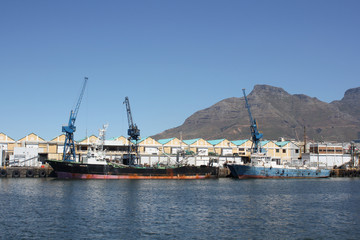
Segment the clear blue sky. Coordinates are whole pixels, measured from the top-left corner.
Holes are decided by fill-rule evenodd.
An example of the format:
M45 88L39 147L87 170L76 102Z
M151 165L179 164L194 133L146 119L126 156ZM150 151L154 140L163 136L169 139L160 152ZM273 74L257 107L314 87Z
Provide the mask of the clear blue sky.
M103 123L109 123L107 138L128 134L125 107L123 103L125 96L129 97L135 121L141 130L141 136L145 137L182 124L186 118L197 111L208 107L225 98L242 96L241 88L246 88L249 94L256 84L267 84L280 87L292 94L301 93L328 102L341 99L348 88L360 87L360 1L340 0L259 1L165 0L94 1L2 0L0 4L0 80L1 98L0 131L17 140L32 132L48 140L61 134L61 126L68 122L69 113L76 103L84 76L89 78L88 86L78 115L76 140L91 134L97 134Z

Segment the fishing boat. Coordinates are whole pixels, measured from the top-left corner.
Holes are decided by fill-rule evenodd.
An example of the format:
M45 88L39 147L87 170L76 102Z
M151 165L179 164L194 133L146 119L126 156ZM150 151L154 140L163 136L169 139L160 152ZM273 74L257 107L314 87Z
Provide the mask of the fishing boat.
M139 166L132 166L109 162L88 163L76 162L68 162L52 160L47 161L54 170L57 175L57 178L64 179L197 179L218 178L218 168L207 166L155 166L151 167Z
M264 153L255 153L250 156L250 161L239 164L229 164L228 167L230 170L232 178L233 177L241 179L258 178L316 178L326 178L330 176L330 170L326 169L322 169L315 167L300 166L280 165Z
M144 166L136 164L131 164L133 160L129 161L129 157L133 159L135 155L125 154L121 162L117 161L117 162L106 159L105 149L103 151L103 141L100 142L91 146L88 151L86 156L82 156L80 161L46 160L56 173L57 178L64 179L197 179L218 178L219 167L209 166L190 166L181 162L181 161L171 164L167 163L156 163L152 166Z

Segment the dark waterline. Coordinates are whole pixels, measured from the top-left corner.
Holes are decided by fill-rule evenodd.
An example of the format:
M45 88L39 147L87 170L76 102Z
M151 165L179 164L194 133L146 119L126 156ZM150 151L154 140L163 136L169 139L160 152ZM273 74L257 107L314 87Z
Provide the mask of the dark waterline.
M360 232L360 179L333 178L327 179L283 180L234 180L230 179L208 180L66 180L44 179L0 179L0 190L1 214L0 221L1 239L206 239L358 239Z

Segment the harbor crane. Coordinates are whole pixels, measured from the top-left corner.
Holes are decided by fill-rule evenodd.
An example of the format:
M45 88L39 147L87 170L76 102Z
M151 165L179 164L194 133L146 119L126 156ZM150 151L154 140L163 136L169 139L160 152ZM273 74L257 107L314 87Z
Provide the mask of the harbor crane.
M134 150L136 154L135 158L137 159L138 157L138 141L140 138L140 129L136 126L138 125L134 124L131 111L129 99L128 97L125 97L125 99L124 103L126 106L128 122L128 126L129 126L128 132L129 138L128 137L129 143L129 153L128 151L129 157L129 165L133 165L134 163L133 158L131 155L131 149L132 151L131 144L134 140L135 142L134 147L133 151Z
M61 131L65 133L65 138L63 154L63 161L69 161L71 162L76 161L75 143L74 140L74 133L76 130L75 123L77 116L81 103L84 93L85 89L88 79L89 78L85 77L84 80L79 98L76 105L75 109L70 111L70 116L69 121L67 126L63 126Z
M245 91L245 89L242 89L246 105L246 107L248 111L250 121L250 125L252 144L252 152L255 153L261 152L261 148L260 139L262 138L263 134L258 131L258 129L256 119L253 118L252 115L250 107Z

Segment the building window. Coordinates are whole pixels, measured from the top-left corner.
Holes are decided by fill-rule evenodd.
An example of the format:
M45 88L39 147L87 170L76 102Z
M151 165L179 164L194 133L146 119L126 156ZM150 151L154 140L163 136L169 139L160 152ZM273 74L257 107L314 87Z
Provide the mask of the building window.
M279 149L276 149L276 153L279 153Z
M286 149L283 149L282 152L285 153L286 153Z
M295 153L299 153L299 149L295 149Z
M104 148L106 149L104 150L113 151L117 151L117 147L115 146L108 146Z

